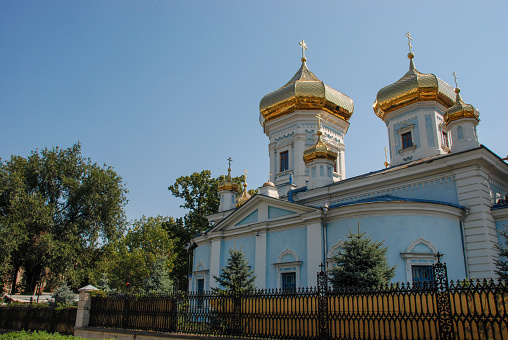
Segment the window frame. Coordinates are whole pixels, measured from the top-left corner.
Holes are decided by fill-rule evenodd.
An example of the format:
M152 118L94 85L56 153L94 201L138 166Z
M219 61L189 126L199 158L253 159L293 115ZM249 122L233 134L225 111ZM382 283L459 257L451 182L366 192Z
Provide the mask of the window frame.
M286 150L279 153L279 172L282 172L289 171L289 150ZM285 165L284 169L283 166L283 165ZM285 156L284 158L282 157Z

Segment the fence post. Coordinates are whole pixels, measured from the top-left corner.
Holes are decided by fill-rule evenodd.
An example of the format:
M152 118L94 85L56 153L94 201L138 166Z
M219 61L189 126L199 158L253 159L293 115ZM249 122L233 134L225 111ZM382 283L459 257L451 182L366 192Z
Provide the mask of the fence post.
M437 311L439 326L439 335L441 340L452 340L453 338L452 320L451 313L449 284L447 274L447 268L445 263L441 263L440 259L443 255L438 252L437 255L438 262L433 265L434 283L434 287L436 294Z
M241 324L241 307L242 301L240 292L235 289L233 293L234 295L233 299L234 317L233 321L234 329L233 331L235 335L239 335L242 333Z
M88 285L79 289L78 290L79 294L79 298L75 326L76 328L85 327L89 325L90 314L91 304L90 292L98 289L92 285Z
M321 270L317 273L318 293L318 311L319 333L319 339L326 340L324 339L329 339L328 328L328 278L327 274L324 270L324 266L321 262Z

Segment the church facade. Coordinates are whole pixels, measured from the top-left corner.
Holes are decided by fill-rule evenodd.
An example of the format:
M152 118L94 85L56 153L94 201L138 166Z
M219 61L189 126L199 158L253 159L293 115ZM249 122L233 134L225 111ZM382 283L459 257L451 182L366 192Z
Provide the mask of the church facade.
M480 121L478 110L463 101L458 88L453 88L434 75L421 73L415 67L411 48L409 55L409 71L396 82L380 89L373 106L375 115L385 123L388 132L390 158L383 169L350 178L345 175L345 137L354 108L352 99L323 83L308 69L305 56L305 44L302 40L302 65L292 79L279 89L266 95L260 102L260 123L269 140L271 179L259 188L259 194L249 197L246 188L240 196L238 184L231 182L230 168L226 179L218 188L221 199L219 212L208 217L213 227L194 239L198 247L194 249L190 290L201 291L218 286L212 276L218 276L227 262L229 248L241 248L255 273L257 288L291 289L316 285L316 274L323 262L328 268L333 265L332 257L341 247L349 232L357 232L358 228L374 240L384 240L390 265L397 265L394 281L421 282L432 279L430 270L438 252L444 255L443 261L447 263L449 279L480 278L495 278L495 262L499 257L496 245L502 243L498 233L508 225L508 208L505 198L508 192L508 165L501 158L479 143L476 128Z

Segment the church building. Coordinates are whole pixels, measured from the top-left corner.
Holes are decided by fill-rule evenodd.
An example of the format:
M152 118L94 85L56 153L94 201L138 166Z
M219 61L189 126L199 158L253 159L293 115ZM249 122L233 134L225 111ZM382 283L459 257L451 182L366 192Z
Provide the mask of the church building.
M259 193L250 197L245 183L242 195L238 195L240 186L231 181L231 167L224 182L219 184L220 204L219 212L207 217L213 227L194 239L198 247L194 249L190 290L203 291L218 286L214 278L226 264L230 248L242 249L256 275L256 287L287 289L316 286L316 275L322 262L329 268L334 265L332 257L341 247L349 232L357 232L358 228L373 240L385 241L389 265L397 265L394 281L409 282L423 282L432 279L431 267L438 252L444 255L443 261L447 263L449 279L479 278L496 278L495 261L500 258L496 245L503 243L498 234L508 223L508 205L505 197L508 192L508 163L479 143L476 127L480 122L478 109L462 100L458 86L454 88L433 74L422 73L416 69L413 54L409 43L409 70L397 81L380 89L375 98L373 119L380 119L386 124L389 141L389 157L384 168L351 178L345 176L346 135L354 108L352 99L322 82L308 68L305 55L306 44L302 40L302 66L285 85L263 97L260 103L260 123L269 140L270 180L259 188Z

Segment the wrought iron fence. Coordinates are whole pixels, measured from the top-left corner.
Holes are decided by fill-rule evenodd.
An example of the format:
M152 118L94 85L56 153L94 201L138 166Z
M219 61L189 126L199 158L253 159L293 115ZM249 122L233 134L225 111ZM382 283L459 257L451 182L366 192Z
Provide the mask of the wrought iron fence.
M63 334L73 334L73 331L76 319L76 308L56 309L47 307L17 306L15 307L0 307L0 329L9 330L33 330L46 331L51 333L56 332Z
M137 297L122 295L92 298L90 326L226 336L284 339L481 339L508 339L508 288L506 284L489 281L478 281L448 282L445 264L437 263L434 267L434 284L428 286L405 284L396 284L374 289L330 289L325 272L318 273L318 286L285 292L278 290L262 290L240 294L186 293L180 292L164 296L156 295Z

